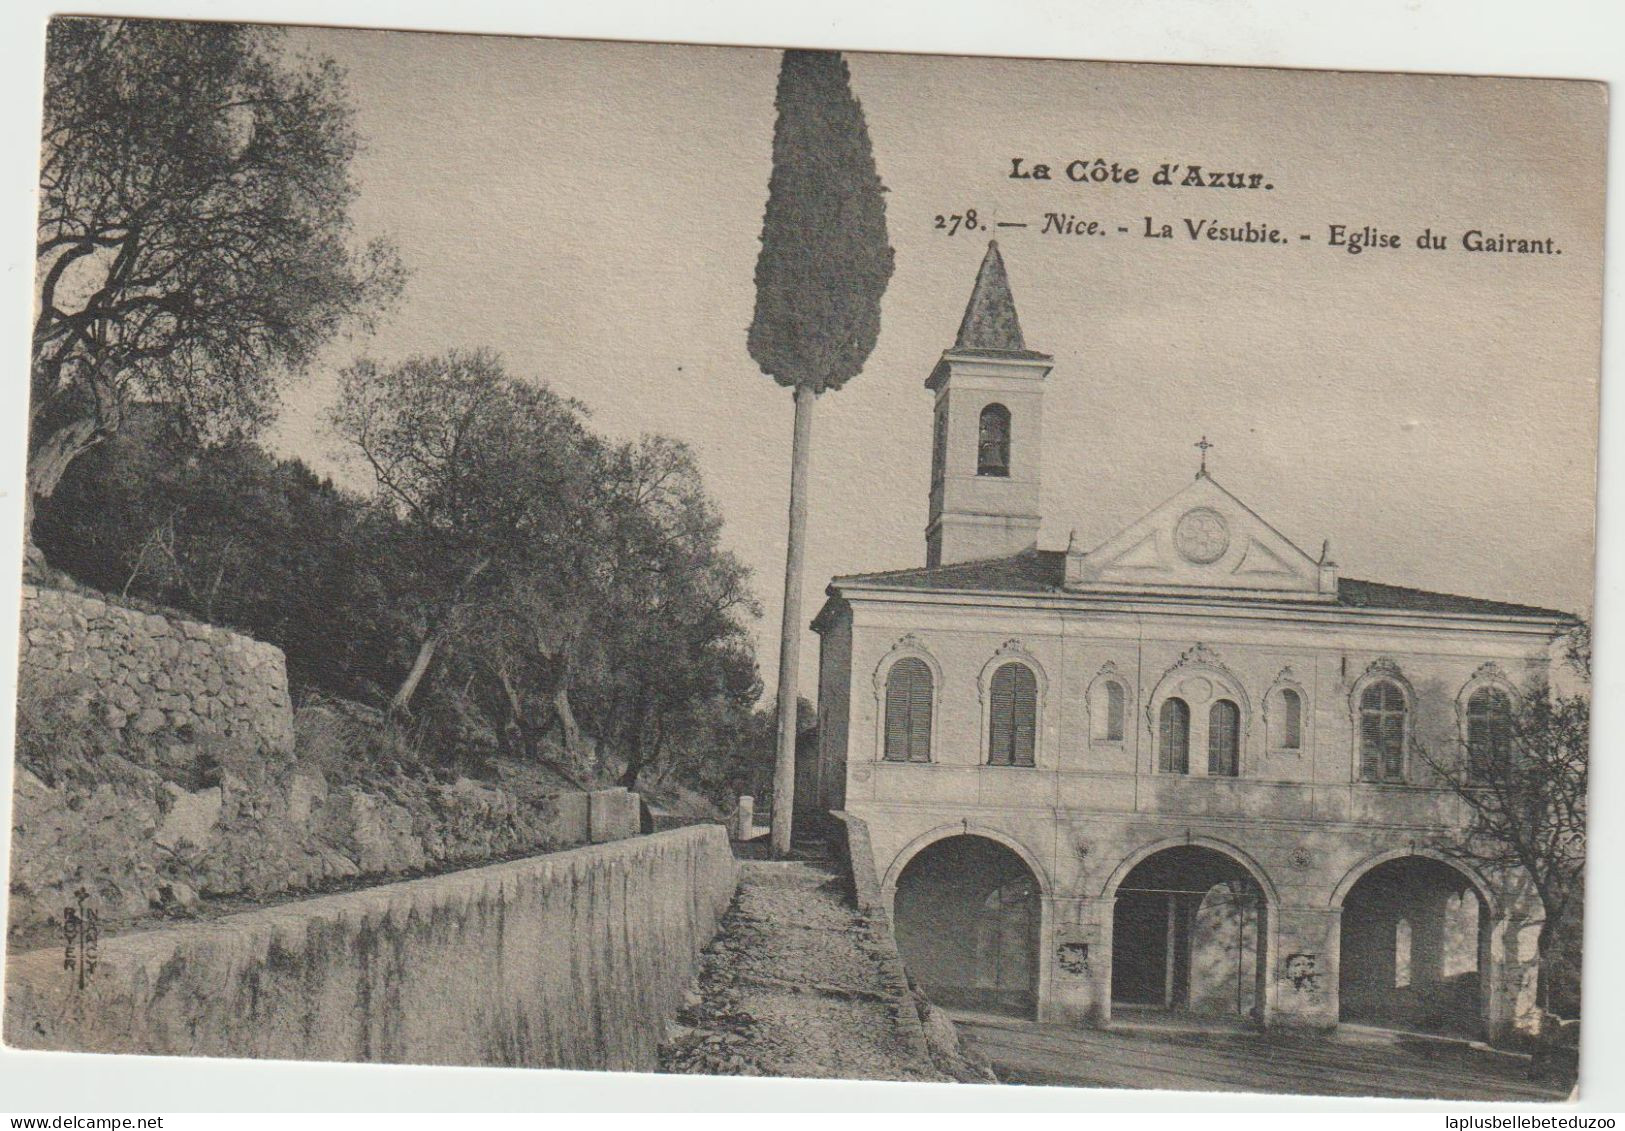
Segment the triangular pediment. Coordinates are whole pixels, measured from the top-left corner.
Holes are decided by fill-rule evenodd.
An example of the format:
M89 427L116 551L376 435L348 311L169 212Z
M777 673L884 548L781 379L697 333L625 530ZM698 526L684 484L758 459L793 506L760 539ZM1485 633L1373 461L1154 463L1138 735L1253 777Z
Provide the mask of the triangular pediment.
M1125 529L1087 553L1068 552L1067 588L1222 594L1227 591L1243 591L1250 596L1274 595L1295 599L1335 595L1335 574L1329 564L1311 557L1205 474Z

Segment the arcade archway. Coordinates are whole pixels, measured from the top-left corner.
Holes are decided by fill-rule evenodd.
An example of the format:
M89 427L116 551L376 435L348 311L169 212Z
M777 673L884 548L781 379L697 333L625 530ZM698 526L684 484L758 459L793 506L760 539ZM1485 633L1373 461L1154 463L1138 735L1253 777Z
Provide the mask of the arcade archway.
M1251 872L1233 857L1204 845L1176 845L1151 854L1132 868L1116 886L1113 909L1111 994L1114 1012L1134 1008L1194 1012L1257 1019L1264 1015L1267 970L1268 906L1265 894Z
M1009 848L987 837L959 834L931 843L908 861L895 884L894 927L899 949L907 968L933 1002L946 1006L1035 1017L1037 997L1041 895L1038 881L1021 857Z
M1485 1003L1483 972L1491 918L1477 889L1465 873L1441 860L1417 855L1388 860L1369 869L1348 890L1342 901L1339 968L1339 1020L1426 1032L1475 1037L1482 1035Z

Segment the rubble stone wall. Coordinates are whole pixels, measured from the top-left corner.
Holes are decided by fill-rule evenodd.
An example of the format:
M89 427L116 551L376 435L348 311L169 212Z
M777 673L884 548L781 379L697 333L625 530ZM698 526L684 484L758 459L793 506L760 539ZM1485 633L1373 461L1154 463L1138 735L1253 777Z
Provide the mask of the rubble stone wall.
M56 936L64 909L82 887L105 924L116 927L155 915L190 916L202 901L320 891L372 878L383 879L637 835L638 796L623 789L522 795L497 781L437 778L422 768L375 764L333 735L372 724L350 718L336 701L303 704L295 722L281 650L221 628L137 611L74 592L30 586L24 590L17 751L10 825L12 845L7 938L14 948Z
M274 646L218 627L155 613L145 613L65 590L23 585L20 684L32 677L58 691L64 709L116 731L189 742L203 731L241 745L289 754L293 746L293 718L283 653Z

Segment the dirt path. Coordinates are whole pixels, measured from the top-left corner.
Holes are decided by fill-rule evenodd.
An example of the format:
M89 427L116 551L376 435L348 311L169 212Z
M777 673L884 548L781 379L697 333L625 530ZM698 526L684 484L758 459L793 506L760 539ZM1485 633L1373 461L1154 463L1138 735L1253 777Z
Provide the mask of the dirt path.
M1462 1043L1386 1033L1352 1033L1329 1037L1245 1033L1133 1031L1071 1029L992 1017L960 1015L957 1023L967 1045L991 1062L1000 1079L1009 1083L1212 1091L1553 1102L1566 1098L1561 1090L1529 1082L1522 1060Z
M661 1071L685 1073L898 1080L946 1080L934 1067L914 1018L900 969L879 931L856 910L836 869L820 862L744 860L739 892L715 939L702 954L694 988L661 1050Z

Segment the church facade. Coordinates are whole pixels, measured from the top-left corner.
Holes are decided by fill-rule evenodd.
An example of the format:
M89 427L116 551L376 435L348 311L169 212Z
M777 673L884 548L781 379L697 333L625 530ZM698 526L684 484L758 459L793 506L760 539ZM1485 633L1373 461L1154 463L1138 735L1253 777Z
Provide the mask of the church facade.
M956 340L931 371L933 460L923 568L835 577L813 626L821 637L818 747L798 766L798 797L864 821L905 963L935 1001L1088 1025L1146 1011L1188 1010L1269 1025L1356 1022L1483 1035L1517 1024L1532 985L1534 902L1517 876L1481 874L1449 853L1466 824L1466 810L1442 774L1448 759L1505 757L1517 696L1546 670L1552 637L1571 621L1561 612L1344 578L1326 552L1307 554L1216 481L1205 467L1150 513L1094 549L1038 550L1042 399L1053 359L1026 346L998 248L990 244Z

